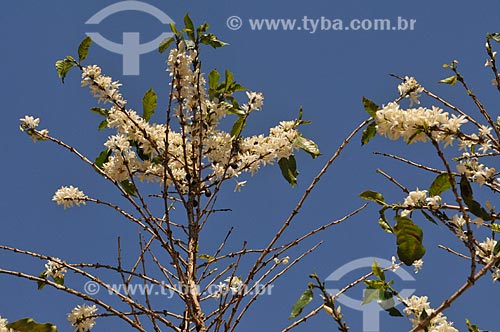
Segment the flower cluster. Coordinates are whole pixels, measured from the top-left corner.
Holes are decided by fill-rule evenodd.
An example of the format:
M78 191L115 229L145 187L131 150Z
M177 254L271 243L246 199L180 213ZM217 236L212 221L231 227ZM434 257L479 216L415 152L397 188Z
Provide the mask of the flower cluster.
M55 279L63 279L65 274L67 270L66 269L62 263L63 263L60 259L56 258L52 259L54 260L50 260L45 264L46 274L47 277L51 277Z
M287 265L289 262L290 258L291 257L287 256L281 259L277 258L278 257L274 258L275 265L276 264L280 264L280 263L284 265Z
M410 298L403 301L406 306L407 307L403 310L408 317L412 316L410 319L414 328L420 324L420 322L434 312L430 307L427 296L419 297L414 295ZM438 332L458 332L457 328L454 328L452 322L448 322L446 316L442 315L442 313L440 313L431 320L428 327L427 331Z
M3 318L0 315L0 332L15 332L11 329L7 328L7 326L6 326L8 323L7 319Z
M47 129L38 130L36 129L38 126L40 122L40 118L35 118L32 116L24 116L26 117L20 119L21 122L20 129L22 132L26 132L33 140L35 142L39 140L45 140L48 134L49 133Z
M74 205L75 203L78 207L81 204L85 205L85 200L89 198L81 191L76 187L71 186L67 187L63 186L57 190L52 199L54 201L59 205L63 205L65 209Z
M476 250L476 255L480 258L487 263L491 260L494 256L493 252L496 244L497 244L497 241L488 237L487 237L485 241L479 243L479 247L481 247Z
M82 71L82 86L89 86L92 93L98 100L98 101L103 103L120 101L119 105L123 106L125 103L119 91L119 87L122 85L117 81L112 81L112 78L101 74L101 68L95 65L91 65L83 68Z
M410 107L414 104L420 104L419 98L420 96L419 94L423 92L424 88L416 81L414 77L410 77L406 76L403 82L398 86L398 90L400 94L400 96L403 96L410 99Z
M469 153L463 153L461 159L459 163L456 167L457 171L467 176L470 180L478 183L482 185L488 182L493 182L496 170L492 166L491 168L487 167L483 164L479 163L477 158L472 158Z
M97 309L95 305L90 306L84 305L79 305L73 309L68 315L68 320L70 321L71 325L75 327L75 332L85 332L89 331L95 324L95 313Z
M247 108L251 111L255 110L259 110L263 105L263 102L264 98L262 94L263 93L250 92L246 92L249 102L248 100L248 105L243 104L242 108L244 109Z
M385 136L393 140L399 139L401 136L409 144L417 141L426 142L431 137L438 142L443 141L447 145L451 144L459 130L461 125L467 122L464 116L449 115L448 113L437 107L432 107L432 109L422 108L401 109L397 103L389 103L376 113L376 117L377 131L380 135Z
M124 108L126 103L119 91L119 84L103 74L100 68L94 65L83 68L82 85L90 87L91 91L99 101L108 101L113 104L106 112L107 128L116 129L117 133L109 137L104 145L111 154L102 166L102 171L111 179L121 181L136 177L141 181L165 182L169 185L176 185L177 191L186 192L190 184L186 178L195 173L198 158L208 165L202 169L206 172L202 186L207 186L220 180L239 176L243 172L255 173L261 166L274 163L282 158L288 158L299 145L296 140L299 134L294 121L284 121L270 130L269 135L257 135L249 137L236 137L215 127L231 106L225 101L211 100L207 97L206 82L196 65L197 55L196 50L187 50L181 45L169 52L167 70L172 77L173 99L173 109L183 131L179 133L163 124L151 124L133 110ZM261 93L247 92L248 102L240 107L240 112L248 116L249 112L263 108L263 97ZM55 196L54 199L68 207L74 202L84 202L77 197L70 199L65 192ZM239 185L238 190L244 185Z
M425 206L431 209L436 209L440 207L442 203L442 198L438 195L430 197L427 196L428 192L427 190L419 190L418 187L415 191L411 191L405 199L403 205L404 209L401 214L402 216L406 216L411 213L412 209L416 207L420 207Z
M226 294L230 291L234 293L240 292L242 291L242 287L243 285L241 277L236 276L234 277L229 277L224 280L226 282L220 282L217 286L218 290L212 295L212 297L217 298L219 298Z

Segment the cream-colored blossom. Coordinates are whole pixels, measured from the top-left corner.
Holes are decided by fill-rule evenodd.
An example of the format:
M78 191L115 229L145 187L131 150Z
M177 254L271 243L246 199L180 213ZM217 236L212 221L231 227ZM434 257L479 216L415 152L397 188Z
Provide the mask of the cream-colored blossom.
M85 201L88 197L81 191L76 187L71 186L67 187L63 186L57 190L52 199L54 201L59 205L63 205L65 208L72 207L74 203L78 206L81 204L85 205Z
M85 305L79 305L72 310L68 315L68 320L70 321L71 325L75 327L75 332L85 332L89 331L95 324L95 320L94 316L97 309L95 305L89 306Z

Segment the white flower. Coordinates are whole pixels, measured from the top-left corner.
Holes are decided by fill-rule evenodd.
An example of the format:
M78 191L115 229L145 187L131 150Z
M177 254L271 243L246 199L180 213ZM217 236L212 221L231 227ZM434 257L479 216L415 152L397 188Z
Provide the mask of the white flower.
M395 256L392 256L391 259L391 267L390 267L392 271L396 271L399 267L400 266L396 264L397 260Z
M228 283L229 287L233 292L239 292L242 285L242 281L241 277L237 276L233 276L235 277L229 277L224 280L224 281Z
M452 219L452 223L459 228L462 228L466 223L466 222L462 215L455 214Z
M39 125L40 119L38 118L35 119L33 116L28 116L26 115L25 117L20 119L21 123L21 127L27 129L34 129Z
M403 82L398 86L398 90L400 94L400 96L404 96L410 99L410 107L414 104L420 104L420 101L417 99L420 97L419 93L422 93L424 89L423 87L419 85L417 81L412 77L410 77L406 76Z
M424 310L428 310L430 308L428 300L428 297L426 296L419 297L415 295L414 294L411 298L404 300L405 305L406 303L406 308L404 309L403 310L407 316L409 316L414 313L417 318Z
M71 186L67 187L63 186L59 189L58 189L52 199L54 201L59 205L63 205L65 209L68 207L72 207L74 203L78 206L81 204L85 205L85 201L88 197L81 191L76 187Z
M377 131L379 135L385 136L392 140L398 139L401 137L408 143L413 143L418 141L425 142L429 139L428 135L431 135L434 140L445 142L446 146L452 143L454 139L453 135L458 131L461 125L467 122L464 116L458 116L453 115L450 117L448 113L439 108L435 107L431 109L424 108L400 109L398 104L394 103L390 103L377 111L375 118L377 126Z
M487 263L493 258L493 251L497 241L489 238L488 236L485 241L484 241L478 244L480 248L476 249L476 255L481 258Z
M496 268L495 267L493 274L492 272L492 276L493 282L498 281L500 281L500 269Z
M67 270L61 263L63 262L58 258L54 258L54 260L50 260L45 264L46 272L47 277L51 277L55 279L60 279L64 278L64 274L65 274Z
M479 130L480 137L481 136L486 136L490 135L492 128L488 126L482 125L481 126Z
M461 160L459 165L456 166L457 171L463 174L469 178L469 179L482 185L487 182L493 181L493 177L496 171L495 168L491 168L487 167L483 164L480 164L476 158L470 158L469 153L463 153L462 156L463 159Z
M425 203L427 195L427 190L419 190L418 188L414 191L410 192L406 198L405 199L403 204L407 207L419 206Z
M121 106L125 106L126 102L122 97L119 91L119 87L122 85L117 81L112 81L112 78L101 74L101 68L95 65L92 65L82 68L82 77L81 86L89 86L91 92L98 101L104 103L109 102L113 102Z
M248 98L248 106L250 110L257 110L261 108L263 104L264 97L263 97L262 93L250 92L247 91L246 93Z
M39 140L44 140L48 134L50 132L46 129L40 130L36 130L40 122L40 119L38 118L35 119L33 116L24 116L26 117L20 119L21 123L20 127L19 127L21 131L27 133L33 140L35 142Z
M432 208L439 208L442 204L442 198L438 195L435 196L426 198L425 201L426 201L428 206Z
M414 261L412 265L414 268L414 272L416 273L420 272L419 271L423 266L423 260L421 259Z
M68 320L70 321L71 325L75 327L75 332L86 332L90 330L95 324L95 318L89 316L93 316L97 310L96 305L89 306L85 305L75 307L68 315Z
M288 256L284 257L283 259L275 258L274 259L275 264L279 264L282 263L283 265L287 265L289 263L290 257Z
M429 302L427 302L428 298L427 296L420 297L413 295L411 298L403 300L406 306L403 310L405 314L409 317L414 329L421 321L421 317L423 321L423 319L434 311L434 309L431 309ZM446 316L442 315L442 313L440 313L430 321L428 328L429 331L434 332L458 332L458 330L454 328L452 322L448 322ZM425 311L425 315L421 314Z
M246 185L247 181L242 181L240 182L236 182L236 186L235 187L234 192L240 192L242 187L244 187Z
M0 332L14 332L14 330L10 329L9 329L5 326L8 324L8 320L0 316Z

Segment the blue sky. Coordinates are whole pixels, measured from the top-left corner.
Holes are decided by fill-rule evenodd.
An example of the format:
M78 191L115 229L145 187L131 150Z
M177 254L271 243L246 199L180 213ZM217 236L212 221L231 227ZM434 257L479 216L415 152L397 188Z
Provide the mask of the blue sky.
M438 85L437 81L450 74L440 67L456 58L474 90L495 116L497 105L489 71L483 67L486 56L484 49L485 33L500 31L500 2L487 0L476 6L464 1L322 1L316 0L304 1L145 1L159 8L178 23L187 11L196 22L207 21L219 38L232 44L219 50L206 49L204 71L231 69L240 83L252 90L262 91L265 97L264 111L256 115L248 129L249 133L265 132L279 120L295 118L300 105L313 124L303 128L304 134L317 142L324 156L314 160L302 154L298 158L300 174L297 187L293 189L282 179L278 166L264 169L237 195L229 187L218 203L234 211L221 217L208 231L206 247L216 246L230 225L235 225L233 241L237 247L245 239L253 248L268 242L272 231L279 227L311 180L344 138L365 116L360 99L365 95L381 105L397 97L397 82L388 73L415 76L425 87L475 113L472 103L458 87ZM97 27L84 24L97 11L117 1L96 1L74 2L52 0L48 1L12 1L3 3L0 19L3 40L1 44L3 119L0 123L3 180L2 185L0 243L59 257L69 262L115 262L116 236L121 236L130 250L136 250L137 231L112 212L93 206L64 210L50 201L54 191L62 185L74 184L88 193L111 199L119 199L110 187L91 170L53 144L35 143L18 131L19 119L27 114L42 118L41 126L92 157L97 155L110 132L97 132L98 117L87 110L96 104L86 89L79 88L79 75L72 71L63 86L54 71L54 61L75 52L86 32L97 31L110 40L120 42L123 32L140 31L142 42L151 40L169 29L146 13L124 12L108 18ZM363 204L357 195L367 189L379 190L392 200L402 200L404 196L374 171L379 167L393 175L410 188L429 186L432 177L371 153L377 151L403 154L417 160L435 163L432 149L422 145L406 145L377 138L362 148L358 137L321 181L286 236L289 240L322 224L340 217ZM395 240L378 227L376 206L371 207L345 223L324 232L289 253L293 257L323 239L323 245L276 284L272 295L259 300L238 329L242 332L259 328L276 331L286 326L290 307L306 286L309 273L315 272L324 278L344 264L356 259L372 256L388 259L395 254ZM435 307L466 280L467 264L437 248L437 244L459 245L443 228L418 220L424 231L427 250L424 267L412 283L400 282L401 287L415 288L418 295L427 294ZM60 331L69 330L65 314L82 301L50 289L38 292L32 283L0 275L0 315L12 321L28 316L58 324ZM154 52L141 56L139 76L122 76L122 57L93 44L87 63L98 63L104 71L124 84L123 91L131 106L139 108L142 95L152 86L159 94L160 109L166 106L169 76L165 71L165 56ZM397 18L416 19L415 29L410 31L252 31L247 20L263 18L287 18L300 20L305 17L317 19ZM487 276L445 313L463 331L466 316L485 330L493 330L499 323L495 302L500 294L499 288ZM0 252L0 266L37 274L43 269L44 262ZM382 313L380 331L409 330L408 320L391 318ZM344 315L353 332L362 330L362 316L359 311L343 308ZM331 328L326 315L320 315L297 330ZM128 329L101 318L94 331ZM238 31L226 27L227 18L236 14L244 24ZM339 282L346 283L357 274L352 272ZM362 290L354 290L351 296L359 298ZM430 106L431 100L423 98L423 105Z

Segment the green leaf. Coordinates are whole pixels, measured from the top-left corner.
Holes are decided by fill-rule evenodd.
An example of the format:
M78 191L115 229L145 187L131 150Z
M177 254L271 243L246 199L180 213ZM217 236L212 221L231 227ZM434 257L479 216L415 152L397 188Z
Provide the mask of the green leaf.
M238 115L239 117L243 117L246 113L242 110L241 109L232 107L233 108L227 109L226 113L229 114Z
M219 82L220 78L220 73L215 69L214 69L209 73L208 77L209 87L210 89L215 91Z
M372 265L372 271L376 277L383 281L385 281L385 274L383 270L381 268L379 263L375 260L374 261Z
M215 259L214 257L207 254L201 254L198 256L200 259L207 260L209 262L213 261Z
M212 48L217 48L225 46L229 44L219 40L214 34L208 33L210 34L203 34L200 39L200 43L214 47Z
M90 109L90 111L93 113L106 117L109 115L109 111L107 109L98 107L95 107Z
M102 151L95 160L94 162L95 166L100 167L98 168L102 169L104 164L108 161L112 153L111 150L107 149L106 149Z
M186 30L186 32L189 38L193 41L195 41L195 33L194 35L195 30L194 25L189 15L189 14L186 13L185 17L184 15L184 22Z
M438 224L432 217L432 216L427 213L423 210L420 210L426 219L432 223L437 225Z
M425 248L422 244L423 237L423 233L419 226L418 226L410 219L408 217L396 216L395 218L397 222L394 228L396 236L398 258L409 266L415 261L423 257L425 253Z
M175 25L175 23L170 23L170 28L172 32L176 35L178 35L178 33L177 29Z
M106 128L107 128L108 124L108 123L107 119L104 119L103 122L102 120L98 126L98 130L100 131Z
M43 324L35 322L32 318L24 318L6 325L7 329L11 329L17 332L56 332L57 328L55 325L48 323Z
M492 253L495 257L500 251L500 241L497 241L497 242L494 248L493 247L493 251ZM496 261L498 262L495 265L495 267L500 268L500 261Z
M485 332L481 330L480 330L478 326L474 324L473 324L468 320L470 319L466 319L466 324L468 328L468 332Z
M499 224L493 223L495 224L490 224L489 227L490 227L492 231L500 233L500 224Z
M297 177L299 174L296 167L296 161L294 156L292 153L288 159L286 158L281 158L278 163L280 167L283 176L293 188L296 184Z
M379 225L385 232L390 233L394 233L394 232L391 226L387 220L383 211L380 211L380 216L378 222Z
M376 123L377 122L373 121L368 124L367 128L363 131L362 136L361 142L363 146L364 145L367 144L372 138L376 136L377 131L376 127Z
M453 86L454 85L457 83L457 77L455 76L452 76L445 78L437 82L439 83L443 83L448 84Z
M383 195L377 192L369 190L367 190L358 195L360 196L359 197L363 199L372 201L377 203L381 205L386 205Z
M403 315L399 310L394 307L390 307L390 308L384 310L388 312L390 316L397 317L403 317Z
M460 184L461 195L470 212L476 216L481 218L486 221L492 220L492 218L488 211L482 207L478 202L473 199L473 193L472 188L470 184L465 175L462 174Z
M384 289L385 285L386 285L384 281L380 280L367 280L363 281L367 286L368 288L373 289Z
M429 197L432 197L440 194L450 189L451 185L449 176L451 176L447 173L444 173L437 176L432 183L429 190Z
M230 90L230 88L234 81L234 74L230 71L226 69L225 72L225 82L224 80L225 89L226 91Z
M80 62L84 60L85 60L88 55L89 51L89 47L90 47L92 43L92 39L91 38L87 36L87 37L83 39L78 48L78 52L79 60Z
M295 143L298 147L307 153L312 156L313 159L321 155L321 154L317 145L315 142L309 139L304 137L301 134L296 138Z
M245 124L245 117L238 117L238 118L234 123L232 127L232 129L230 133L231 137L235 138L240 136Z
M369 303L373 301L379 300L380 296L380 293L383 292L381 289L373 288L369 287L371 288L366 288L363 293L362 305L368 304ZM366 280L369 281L371 280Z
M120 182L122 186L122 187L125 191L128 194L135 197L137 193L137 190L134 184L128 180L124 180Z
M60 285L64 285L64 277L60 278L53 278L55 283Z
M376 114L376 113L380 108L376 103L370 100L365 97L363 97L363 105L366 112L373 118L375 118Z
M42 290L45 287L46 283L47 282L41 281L37 281L37 288L38 290ZM43 270L38 277L46 280L47 278L47 271Z
M166 38L161 41L158 49L159 53L163 53L168 49L171 44L171 43L175 41L174 37L169 37L167 38Z
M231 84L230 91L232 92L243 91L248 90L245 87L238 83L234 82Z
M499 43L500 43L500 33L488 33L487 36L488 39L491 39Z
M314 295L312 289L309 287L300 297L294 304L291 310L290 314L289 319L293 319L300 315L305 306L311 302L313 298Z
M58 60L55 65L58 76L61 78L62 82L63 84L64 82L68 72L73 68L75 64L69 60L65 59L66 60Z
M197 30L197 31L199 35L206 32L209 28L211 26L207 23L204 23L198 27Z
M157 106L157 95L155 91L151 88L145 93L145 94L142 100L143 108L143 118L147 121L149 121L151 117L154 113Z
M379 302L380 307L387 311L394 307L395 306L395 302L393 298L393 293L389 290L388 290L386 285L384 285L385 287L383 291L382 291L380 295Z

